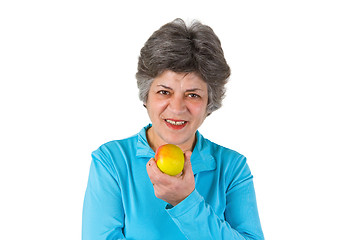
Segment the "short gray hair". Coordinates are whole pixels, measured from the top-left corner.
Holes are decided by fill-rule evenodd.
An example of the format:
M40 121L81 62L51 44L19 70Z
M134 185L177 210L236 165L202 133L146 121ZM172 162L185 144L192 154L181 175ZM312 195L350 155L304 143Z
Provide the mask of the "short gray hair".
M139 90L139 96L140 100L146 103L148 96L149 90L154 78L166 70L170 70L176 72L195 72L199 74L203 80L207 83L209 96L207 110L210 113L220 108L225 94L225 85L231 73L230 68L225 59L220 40L209 26L203 24L198 21L193 21L188 27L183 20L178 18L171 22L164 25L152 34L141 50L138 62L138 70L136 74L137 83Z

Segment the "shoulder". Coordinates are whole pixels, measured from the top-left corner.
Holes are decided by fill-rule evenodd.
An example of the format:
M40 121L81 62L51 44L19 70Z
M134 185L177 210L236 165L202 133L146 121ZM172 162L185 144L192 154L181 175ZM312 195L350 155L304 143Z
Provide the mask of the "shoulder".
M120 155L125 155L130 152L136 150L136 144L138 140L138 136L137 134L130 137L124 139L118 140L113 140L105 143L100 146L99 148L92 152L92 155L97 155L110 159Z
M203 144L209 148L210 154L214 156L218 161L221 161L228 164L231 162L235 161L242 162L246 162L246 157L242 154L237 151L213 142L208 139L204 138L203 139Z
M138 134L136 134L134 135L130 137L118 140L114 140L104 143L97 149L105 152L110 152L133 148L135 144L135 147L138 140Z
M98 162L105 167L110 171L113 171L121 165L123 165L129 158L135 154L136 150L136 145L138 138L137 134L132 136L124 139L118 140L114 140L107 142L103 144L94 151L93 151L91 155L94 162Z
M102 144L99 148L92 152L93 158L97 158L100 160L120 164L123 162L127 162L136 157L139 152L149 152L149 148L146 137L146 130L149 126L149 125L141 129L141 131L127 138L119 140L113 140Z
M215 160L218 170L224 174L226 178L231 178L235 176L242 178L246 178L251 176L251 173L247 163L247 159L244 155L233 149L228 148L202 137L202 143L204 147L208 152Z
M212 155L216 162L218 169L217 169L226 183L227 187L227 192L232 189L236 189L237 186L242 183L252 181L253 176L249 167L247 163L247 160L245 156L237 151L220 145L212 142L206 139L207 144L209 145L212 150Z

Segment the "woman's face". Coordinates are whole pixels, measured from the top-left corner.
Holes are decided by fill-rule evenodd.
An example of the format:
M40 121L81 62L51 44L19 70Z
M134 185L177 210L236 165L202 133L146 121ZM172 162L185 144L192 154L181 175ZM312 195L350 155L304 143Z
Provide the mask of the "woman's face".
M146 105L150 119L152 123L152 127L148 130L147 135L150 146L155 149L161 145L168 143L177 145L184 151L191 150L195 141L195 133L202 123L208 114L207 111L208 96L207 85L205 81L195 73L177 73L167 70L155 78L150 88Z

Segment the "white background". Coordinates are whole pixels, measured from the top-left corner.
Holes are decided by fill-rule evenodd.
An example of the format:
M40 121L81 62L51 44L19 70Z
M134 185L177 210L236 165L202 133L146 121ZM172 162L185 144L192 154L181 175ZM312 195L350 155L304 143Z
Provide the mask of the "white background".
M232 71L224 106L208 118L200 129L203 135L213 141L241 152L247 157L254 179L263 230L267 240L340 239L360 239L360 192L359 188L360 134L360 86L360 10L358 1L322 1L318 0L290 1L187 1L38 1L5 1L0 2L0 104L1 108L0 129L0 221L0 239L80 239L82 206L91 158L90 153L105 142L133 135L149 122L146 112L138 98L135 76L139 51L149 36L162 25L178 17L187 20L198 19L213 28L222 41L224 52Z

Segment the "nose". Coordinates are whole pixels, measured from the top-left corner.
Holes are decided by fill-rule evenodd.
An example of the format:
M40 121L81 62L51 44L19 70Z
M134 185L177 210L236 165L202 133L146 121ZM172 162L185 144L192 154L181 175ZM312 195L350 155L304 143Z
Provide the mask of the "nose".
M185 112L186 112L187 107L186 106L185 99L181 96L175 96L175 95L170 99L169 106L168 105L169 109L170 110L175 114L179 115Z

